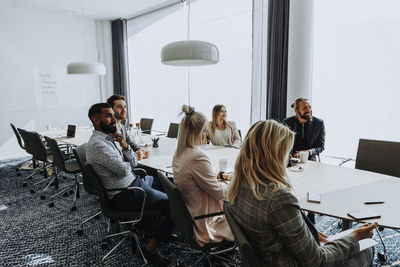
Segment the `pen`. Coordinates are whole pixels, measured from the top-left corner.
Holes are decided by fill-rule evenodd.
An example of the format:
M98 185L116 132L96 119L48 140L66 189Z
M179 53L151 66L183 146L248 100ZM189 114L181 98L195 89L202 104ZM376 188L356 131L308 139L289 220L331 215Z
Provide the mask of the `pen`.
M365 202L363 203L367 205L374 204L382 204L386 202L383 201L373 201L369 202Z

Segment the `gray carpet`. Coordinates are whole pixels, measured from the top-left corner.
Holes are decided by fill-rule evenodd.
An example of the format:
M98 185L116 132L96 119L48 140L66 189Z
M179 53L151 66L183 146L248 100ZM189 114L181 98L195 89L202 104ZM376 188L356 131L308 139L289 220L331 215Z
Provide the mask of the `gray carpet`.
M101 264L100 259L107 253L101 249L100 245L103 237L106 233L106 219L102 216L98 219L93 220L85 225L83 236L77 236L76 231L82 219L90 216L97 210L98 204L95 198L83 192L77 203L78 211L71 211L72 201L72 196L66 197L61 196L54 201L55 205L52 209L48 206L49 200L40 200L40 193L30 194L29 189L22 186L24 176L16 176L15 167L22 159L15 159L6 161L0 161L0 231L1 235L0 242L0 266L139 266L143 263L137 254L132 253L130 243L126 242ZM384 265L375 262L375 266L400 266L400 234L392 230L385 229L382 233L388 249L388 260ZM189 248L184 245L176 243L162 244L161 251L171 259L171 267L177 259L181 262L181 266L187 266L193 263L197 258L192 255L186 255L182 251ZM323 216L317 216L317 229L331 235L339 231L337 224L338 220ZM73 179L62 179L61 187L71 183ZM54 192L55 188L51 186L47 196ZM382 250L381 245L377 245L376 251ZM40 175L33 177L36 181L40 179Z

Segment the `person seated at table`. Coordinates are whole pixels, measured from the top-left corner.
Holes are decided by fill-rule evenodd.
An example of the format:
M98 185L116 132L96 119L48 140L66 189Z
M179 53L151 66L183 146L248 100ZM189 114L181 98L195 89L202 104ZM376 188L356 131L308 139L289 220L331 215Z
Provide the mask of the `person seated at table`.
M184 199L188 209L192 217L223 211L222 200L226 198L227 184L217 180L217 174L213 171L209 157L198 147L206 141L204 131L206 122L206 118L202 113L194 111L194 108L184 105L182 109L184 116L180 123L177 148L173 158L172 167L173 165L174 182L180 191ZM194 234L197 242L201 247L208 243L217 242L224 240L233 241L234 239L228 224L223 215L212 217L194 221Z
M121 95L115 94L107 98L107 103L111 105L114 112L114 115L117 121L116 124L117 132L122 134L127 144L136 152L138 156L138 160L141 160L143 158L148 158L150 155L149 149L145 151L147 152L143 152L132 137L128 133L127 135L128 124L126 119L127 115L127 107L125 97Z
M157 248L160 241L167 240L170 236L174 226L169 215L169 205L167 195L152 188L153 176L147 176L143 179L134 175L131 169L137 166L138 162L138 156L130 147L126 142L122 134L116 132L116 120L114 116L114 112L109 104L105 103L99 103L93 105L89 110L88 115L94 126L94 131L87 144L86 151L87 162L89 163L100 178L103 185L106 189L134 187L140 187L146 192L147 196L145 204L145 209L150 210L156 210L161 212L163 216L158 222L160 226L154 226L155 230L154 238L149 241L142 250L146 258L153 263L159 265L166 265L167 261L166 257L160 254ZM137 211L141 209L143 195L132 190L117 191L107 192L109 198L112 206L116 209L131 211Z
M324 121L316 117L312 116L312 111L311 106L308 99L304 98L298 98L295 102L291 104L291 107L294 108L295 116L289 117L284 119L283 123L296 133L294 143L293 149L291 155L298 158L301 151L307 151L309 156L309 160L317 161L317 157L324 150L325 144L325 130Z
M288 155L293 145L294 133L285 126L275 121L269 120L257 122L253 125L245 138L235 165L234 174L228 190L228 200L232 205L232 213L249 241L263 266L371 266L374 254L373 247L360 252L358 240L372 237L373 231L377 224L363 225L350 234L331 242L326 241L327 236L318 232L303 213L296 198L292 192L292 187L287 177L286 170ZM325 244L320 247L320 241Z
M213 145L226 146L240 148L241 144L241 138L237 128L235 122L226 120L227 112L225 106L218 104L213 107L212 114L212 121L207 123L207 129L208 135Z

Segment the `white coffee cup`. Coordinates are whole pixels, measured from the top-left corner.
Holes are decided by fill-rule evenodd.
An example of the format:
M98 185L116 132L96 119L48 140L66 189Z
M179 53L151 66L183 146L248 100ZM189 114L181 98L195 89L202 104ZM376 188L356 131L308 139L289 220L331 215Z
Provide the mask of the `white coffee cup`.
M299 152L299 158L301 163L306 163L308 161L309 153L308 151L303 151Z
M219 161L219 171L222 172L226 172L227 169L229 165L229 163L227 159L222 159L220 160Z
M52 127L51 124L47 124L46 127L46 129L50 131L51 129L52 131Z

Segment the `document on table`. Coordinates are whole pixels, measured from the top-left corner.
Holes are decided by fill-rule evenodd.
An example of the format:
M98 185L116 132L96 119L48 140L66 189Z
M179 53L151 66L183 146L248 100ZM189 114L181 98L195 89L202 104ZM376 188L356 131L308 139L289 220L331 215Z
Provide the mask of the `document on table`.
M370 238L366 239L364 239L359 241L360 251L364 250L368 248L376 245L377 243L376 241ZM341 238L349 234L355 230L353 229L350 229L343 231L336 234L328 237L327 240L329 241L333 241L337 239Z

